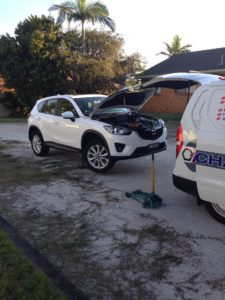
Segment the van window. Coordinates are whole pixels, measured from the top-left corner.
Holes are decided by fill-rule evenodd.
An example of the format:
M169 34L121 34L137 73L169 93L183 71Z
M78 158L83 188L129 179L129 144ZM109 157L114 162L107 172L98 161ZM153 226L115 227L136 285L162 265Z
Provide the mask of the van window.
M223 89L217 89L212 93L211 98L210 104L208 108L208 115L212 122L214 124L218 127L220 127L224 128L225 126L225 90Z
M188 95L188 93L193 94L198 87L198 85L194 85L189 88L185 88L176 90L176 93L179 94L184 94Z
M195 127L198 128L200 127L202 117L202 113L206 102L207 96L207 92L209 91L204 91L199 97L196 101L194 107L192 111L192 117Z

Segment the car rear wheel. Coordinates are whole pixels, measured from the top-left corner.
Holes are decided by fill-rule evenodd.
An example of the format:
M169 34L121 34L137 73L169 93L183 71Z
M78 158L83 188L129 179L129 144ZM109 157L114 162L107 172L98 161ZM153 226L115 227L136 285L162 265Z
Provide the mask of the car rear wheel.
M208 211L213 218L220 222L220 223L225 224L225 204L223 205L214 203L206 202L206 206Z
M49 147L46 146L44 142L41 134L37 131L31 135L31 145L32 149L35 154L35 155L39 156L43 156L47 155L49 151Z
M103 173L109 170L114 166L115 162L110 156L109 150L107 146L102 140L98 139L96 139L87 144L84 148L83 154L83 158L87 166L92 170L98 173Z

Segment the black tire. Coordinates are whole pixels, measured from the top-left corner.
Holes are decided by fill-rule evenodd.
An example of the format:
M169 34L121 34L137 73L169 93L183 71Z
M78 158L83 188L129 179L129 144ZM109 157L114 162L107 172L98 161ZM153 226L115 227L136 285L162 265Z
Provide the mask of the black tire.
M110 156L109 150L107 145L100 139L96 139L86 144L83 150L83 159L88 168L92 170L97 173L104 173L111 169L114 166L115 162Z
M205 204L208 211L211 216L219 222L223 224L225 224L225 205L222 205L224 206L214 203L206 202Z
M33 151L35 155L40 156L45 156L47 155L49 151L49 147L45 145L42 135L37 131L36 131L32 133L31 138L31 146Z

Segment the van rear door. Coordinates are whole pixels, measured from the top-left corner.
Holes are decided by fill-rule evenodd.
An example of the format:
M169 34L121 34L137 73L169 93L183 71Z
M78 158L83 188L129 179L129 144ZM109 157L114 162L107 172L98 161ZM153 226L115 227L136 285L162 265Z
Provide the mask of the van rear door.
M158 87L162 87L174 89L182 89L190 87L197 84L204 85L212 83L220 80L220 77L216 75L207 74L199 73L173 73L171 74L161 75L143 83L135 88L140 90L153 87L157 88Z
M224 85L220 85L209 88L209 99L204 110L198 134L196 154L194 159L196 164L196 175L197 187L200 198L207 201L224 205L225 203L225 89Z

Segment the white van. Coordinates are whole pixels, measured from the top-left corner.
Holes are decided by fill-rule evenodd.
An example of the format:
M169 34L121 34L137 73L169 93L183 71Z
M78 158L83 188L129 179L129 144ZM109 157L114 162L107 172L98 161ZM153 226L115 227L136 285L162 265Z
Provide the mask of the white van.
M156 78L143 84L141 88L160 87L164 87L176 89L190 88L195 85L197 88L190 99L186 107L177 132L177 157L173 174L173 183L179 189L197 197L200 203L205 203L210 214L218 221L225 224L225 78L220 76L197 73L178 73L161 76Z

